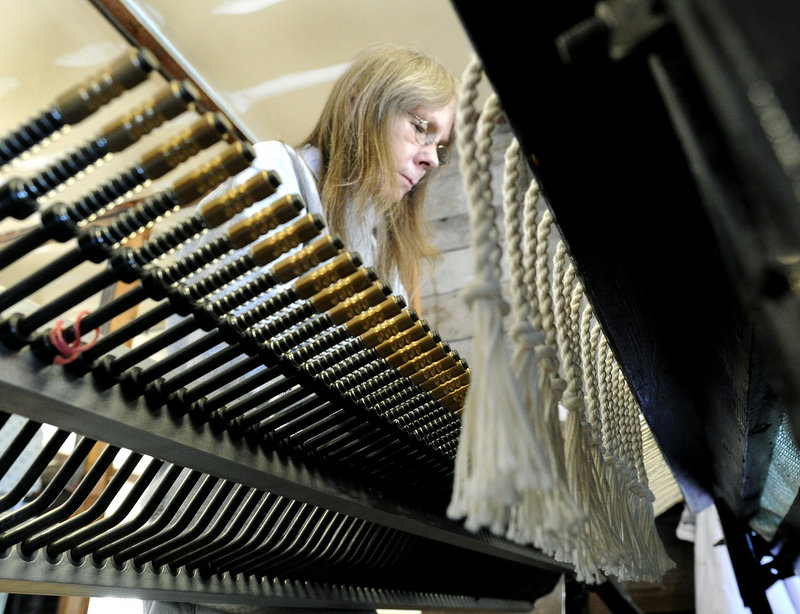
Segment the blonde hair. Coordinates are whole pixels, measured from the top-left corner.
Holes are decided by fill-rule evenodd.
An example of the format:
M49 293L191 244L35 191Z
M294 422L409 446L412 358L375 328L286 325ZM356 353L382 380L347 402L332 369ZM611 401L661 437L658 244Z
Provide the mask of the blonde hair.
M382 278L391 280L395 271L411 296L415 294L419 259L435 261L439 253L429 240L427 223L423 211L426 182L421 182L396 203L387 198L392 165L390 131L392 119L419 106L444 107L454 100L458 87L457 81L449 71L424 54L404 47L383 45L370 47L359 54L336 82L315 127L301 145L311 144L321 150L321 168L318 183L323 208L329 229L347 241L346 208L353 205L362 213L370 205L375 208L379 250L375 267Z

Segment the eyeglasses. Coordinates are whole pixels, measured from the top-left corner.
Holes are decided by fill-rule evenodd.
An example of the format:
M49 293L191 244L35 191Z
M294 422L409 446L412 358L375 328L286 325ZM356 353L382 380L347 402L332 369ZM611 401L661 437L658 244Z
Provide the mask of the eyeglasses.
M415 127L415 139L418 144L425 147L433 145L436 145L436 151L439 165L444 166L448 161L449 155L448 146L436 143L436 134L429 131L429 121L409 112L409 114L413 119L412 125Z

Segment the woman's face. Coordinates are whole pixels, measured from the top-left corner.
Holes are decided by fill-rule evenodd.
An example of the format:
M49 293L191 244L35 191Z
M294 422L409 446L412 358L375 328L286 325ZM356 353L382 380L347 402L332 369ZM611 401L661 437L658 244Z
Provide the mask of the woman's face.
M395 201L399 200L421 180L427 171L434 169L440 165L437 149L438 145L447 145L453 126L455 111L455 99L447 105L439 108L424 106L417 107L409 113L402 113L393 120L390 134L393 165L390 181L392 192L389 196Z

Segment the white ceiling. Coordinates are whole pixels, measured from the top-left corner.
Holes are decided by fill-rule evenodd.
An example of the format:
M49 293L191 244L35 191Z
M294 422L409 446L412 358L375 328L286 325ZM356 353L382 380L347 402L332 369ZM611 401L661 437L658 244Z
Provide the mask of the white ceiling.
M418 47L438 59L459 76L468 63L472 50L449 0L137 0L124 2L214 96L215 100L254 140L281 139L294 144L310 130L333 80L358 50L374 42L394 42ZM0 22L0 138L46 108L64 91L94 75L130 47L122 36L87 0L0 0L3 18ZM75 146L93 138L99 130L150 97L166 84L158 74L49 143L0 171L0 184L12 177L27 177ZM45 207L57 199L70 202L130 166L144 153L161 144L197 117L187 112L91 171L87 176L40 204ZM0 269L0 286L6 286L64 248L51 243L10 267ZM34 216L22 221L11 219L0 221L0 245L37 221ZM168 174L163 181L172 181L197 167L201 160L219 152L222 143ZM31 297L38 301L89 273L79 268L56 284Z

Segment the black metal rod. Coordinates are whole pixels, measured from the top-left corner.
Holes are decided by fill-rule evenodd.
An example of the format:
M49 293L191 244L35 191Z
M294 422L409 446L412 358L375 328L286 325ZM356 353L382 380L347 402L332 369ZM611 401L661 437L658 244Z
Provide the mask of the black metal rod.
M70 516L86 498L110 465L119 449L108 445L103 451L83 478L65 501L59 505L27 521L6 530L0 536L0 549L4 549L27 538L36 532ZM34 550L26 549L26 554L32 554Z
M61 446L67 439L71 433L58 429L43 446L41 450L25 472L18 480L13 487L0 497L0 512L3 512L19 504L41 476L58 452Z
M150 72L161 66L153 53L147 50L132 50L99 73L58 96L50 106L14 131L0 139L0 165L6 164L65 126L77 124L113 99L144 81Z
M174 494L167 500L167 496L172 485L184 469L175 465L171 465L135 520L136 526L125 524L107 535L113 541L101 545L91 556L96 563L102 563L109 557L113 557L115 564L121 565L135 554L137 548L160 533L164 529L183 503L188 500L202 474L196 471L190 471L180 483ZM158 514L158 507L163 501L167 501L164 509ZM149 523L139 529L140 524L147 522ZM78 555L83 553L79 550Z
M284 378L260 390L253 392L256 388L272 381L281 375L278 369L265 367L258 369L246 378L239 380L215 394L205 398L204 409L208 411L216 411L222 409L219 413L224 419L228 420L233 417L244 413L259 403L259 398L265 395L269 398L278 391L282 391L294 385L293 381L288 378ZM232 405L226 405L232 401L236 402Z
M158 519L170 524L164 530L160 525L158 531L153 533L144 539L139 538L125 550L114 555L114 561L119 563L132 559L137 568L143 566L149 559L150 554L154 549L163 544L175 535L180 535L185 529L191 519L204 504L220 479L206 474L201 474L202 481L199 486L191 493L179 500L175 497L171 498L168 507Z
M36 498L19 508L10 510L0 515L0 532L4 532L10 528L18 525L29 518L36 516L48 508L62 493L67 484L81 467L96 441L86 438L79 438L72 452L51 481Z
M283 393L297 385L293 378L282 378L266 387L239 399L235 404L223 406L223 402L233 396L229 394L220 399L212 398L206 401L206 410L215 410L219 409L218 413L224 420L229 421L239 416L243 416L242 420L237 424L243 428L249 426L249 415L244 415L265 401ZM258 382L257 377L251 377L246 384L248 390L252 390L252 385ZM263 378L265 383L275 378L274 374L268 378L266 373Z
M246 356L246 357L230 366L226 369L215 373L214 376L207 379L197 386L186 390L184 397L184 403L191 403L199 400L208 394L233 381L237 378L259 367L264 365L263 358L259 355ZM240 356L242 352L241 348L233 346L229 346L218 352L225 357L227 362Z
M150 551L141 555L134 560L134 564L141 565L146 561L151 563L156 569L169 563L169 558L173 553L200 536L221 507L235 485L235 483L226 480L221 482L220 486L207 502L202 506L200 515L194 522L190 522L184 526L182 531L170 539L162 542Z
M103 532L86 539L69 550L73 559L80 560L84 557L91 554L95 563L102 564L106 558L112 555L115 548L120 547L124 538L129 538L148 521L152 521L158 506L166 496L170 488L174 484L183 468L169 464L162 473L157 485L134 517L126 523L116 525ZM153 479L159 479L158 475ZM162 462L161 467L165 466ZM147 496L146 490L144 496Z
M218 535L214 541L188 555L182 563L190 571L205 566L211 567L215 566L220 556L224 553L234 552L241 548L252 537L258 526L263 520L274 500L275 496L269 493L251 490L248 499L237 513L236 518L229 523L229 527Z
M71 509L70 516L59 515L66 520L60 521L55 519L59 517L54 514L54 522L44 526L42 531L24 538L20 546L22 552L32 553L45 547L49 556L55 556L48 548L52 541L64 536L73 530L98 518L106 511L116 495L125 485L131 474L140 460L142 455L137 453L131 453L104 486L102 491L89 508L77 514L73 514L78 508L72 509L74 505L80 506L84 501L71 502L69 498L64 506L64 512ZM93 466L83 479L90 481L95 479L94 473L90 478ZM97 476L93 488L102 478L102 474ZM105 468L113 462L113 458Z
M159 558L153 560L153 565L168 564L171 570L177 572L183 565L200 551L213 545L215 539L219 538L225 527L236 515L242 505L247 505L245 501L248 495L257 495L258 493L247 487L237 483L232 489L233 491L224 503L217 516L208 520L210 521L199 526L193 538L187 539L185 543L165 553Z
M0 313L12 306L85 261L86 257L83 251L76 247L45 266L27 275L23 279L0 292Z

